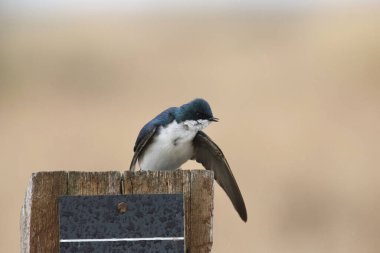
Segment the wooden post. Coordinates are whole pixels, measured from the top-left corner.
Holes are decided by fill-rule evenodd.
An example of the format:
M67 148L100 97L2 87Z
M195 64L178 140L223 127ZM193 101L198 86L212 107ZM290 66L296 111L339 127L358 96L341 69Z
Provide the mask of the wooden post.
M122 174L116 171L106 172L41 172L33 173L28 183L24 204L21 211L21 253L30 253L59 252L59 242L58 197L64 195L87 195L132 194L171 193L183 193L185 205L185 239L187 252L210 252L212 244L213 185L213 172L204 170L178 170L171 172L162 171L158 172L133 172L127 171Z

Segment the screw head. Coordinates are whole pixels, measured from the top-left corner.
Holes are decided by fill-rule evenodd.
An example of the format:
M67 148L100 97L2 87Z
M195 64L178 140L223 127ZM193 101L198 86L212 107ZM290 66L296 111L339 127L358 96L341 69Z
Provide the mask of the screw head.
M117 209L120 214L126 213L128 209L128 207L127 203L123 202L119 202L117 205Z

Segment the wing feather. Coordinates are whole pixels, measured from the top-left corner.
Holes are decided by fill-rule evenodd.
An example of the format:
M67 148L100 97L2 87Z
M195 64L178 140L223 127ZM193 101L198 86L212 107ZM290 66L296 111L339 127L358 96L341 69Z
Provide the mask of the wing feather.
M233 205L243 221L247 222L247 213L244 201L237 183L233 175L229 165L225 157L219 147L203 132L199 131L195 137L193 141L194 147L194 155L193 159L200 163L208 170L212 170L214 173L215 179L218 183L224 190L232 202Z
M131 162L129 170L131 171L135 171L135 167L138 159L141 153L149 142L150 142L152 138L155 134L157 129L157 127L153 127L148 130L150 131L146 131L143 136L139 139L134 148L134 155Z

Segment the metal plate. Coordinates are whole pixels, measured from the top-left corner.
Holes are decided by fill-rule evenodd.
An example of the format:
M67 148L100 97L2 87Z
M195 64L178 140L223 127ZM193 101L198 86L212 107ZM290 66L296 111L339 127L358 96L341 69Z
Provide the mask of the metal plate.
M184 252L184 219L183 198L183 194L143 194L141 195L117 195L95 196L62 196L59 200L60 230L60 253L74 252Z

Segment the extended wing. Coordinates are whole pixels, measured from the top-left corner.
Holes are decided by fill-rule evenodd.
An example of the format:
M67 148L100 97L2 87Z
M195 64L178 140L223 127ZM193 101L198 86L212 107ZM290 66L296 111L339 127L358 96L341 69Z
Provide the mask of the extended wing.
M195 137L193 141L194 147L194 155L193 159L200 163L208 170L214 171L215 179L218 183L225 191L232 202L236 210L239 214L242 220L246 222L247 220L247 213L244 201L236 181L234 177L226 159L219 147L203 132L199 131Z

